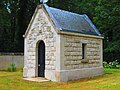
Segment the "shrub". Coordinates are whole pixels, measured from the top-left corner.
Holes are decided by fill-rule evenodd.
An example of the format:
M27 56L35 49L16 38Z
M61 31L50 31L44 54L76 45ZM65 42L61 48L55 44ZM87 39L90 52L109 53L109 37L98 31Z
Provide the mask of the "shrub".
M11 72L15 72L16 70L16 65L15 64L11 64L7 69L7 71Z
M103 64L104 69L105 68L109 68L109 64L108 63L104 61Z
M116 59L115 61L107 63L108 62L103 62L103 67L106 68L116 69L120 69L120 65L118 61Z

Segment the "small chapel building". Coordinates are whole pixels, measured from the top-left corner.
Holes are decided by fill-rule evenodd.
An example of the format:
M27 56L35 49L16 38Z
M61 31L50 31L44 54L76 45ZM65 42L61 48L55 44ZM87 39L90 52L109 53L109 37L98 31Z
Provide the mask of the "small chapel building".
M24 36L24 63L23 76L26 78L43 77L49 80L57 82L66 82L70 80L75 80L77 79L91 77L101 75L103 74L103 63L102 65L103 59L103 38L99 32L91 21L88 17L88 16L84 14L82 15L66 11L51 7L45 4L38 5L28 27L26 32Z

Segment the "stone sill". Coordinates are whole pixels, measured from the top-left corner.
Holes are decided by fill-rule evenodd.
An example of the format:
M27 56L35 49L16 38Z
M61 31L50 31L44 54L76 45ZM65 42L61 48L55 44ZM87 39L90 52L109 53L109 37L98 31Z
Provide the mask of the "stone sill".
M80 62L85 63L89 63L89 60L87 59L82 59L82 61Z

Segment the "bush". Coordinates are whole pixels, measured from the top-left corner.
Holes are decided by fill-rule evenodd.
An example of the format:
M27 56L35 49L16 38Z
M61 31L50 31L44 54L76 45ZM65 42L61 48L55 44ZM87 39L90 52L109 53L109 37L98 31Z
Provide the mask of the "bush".
M11 72L15 72L16 70L16 65L15 64L11 64L7 69L7 71Z
M116 59L115 61L107 63L108 62L103 62L103 67L106 68L116 69L120 69L120 65L118 61Z

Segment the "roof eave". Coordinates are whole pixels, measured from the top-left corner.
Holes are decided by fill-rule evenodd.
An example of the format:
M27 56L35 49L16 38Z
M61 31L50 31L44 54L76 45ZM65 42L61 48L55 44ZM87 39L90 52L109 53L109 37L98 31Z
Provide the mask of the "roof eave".
M104 37L100 36L92 35L84 34L72 32L61 31L60 30L58 34L65 35L70 35L75 36L86 37L99 39L104 39Z

